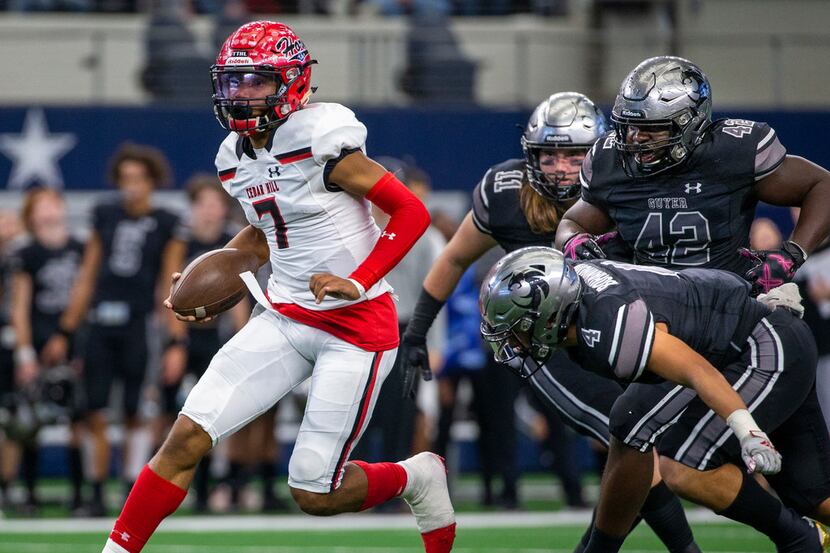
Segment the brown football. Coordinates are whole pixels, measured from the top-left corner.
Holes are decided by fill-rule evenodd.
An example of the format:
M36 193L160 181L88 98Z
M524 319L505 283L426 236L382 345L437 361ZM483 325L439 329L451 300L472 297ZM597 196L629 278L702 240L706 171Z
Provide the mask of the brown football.
M192 261L183 271L182 275L173 287L170 300L174 311L183 316L194 316L199 319L220 314L237 304L247 293L247 288L238 274L248 271L256 272L259 266L259 261L255 254L233 248L223 248L206 252Z

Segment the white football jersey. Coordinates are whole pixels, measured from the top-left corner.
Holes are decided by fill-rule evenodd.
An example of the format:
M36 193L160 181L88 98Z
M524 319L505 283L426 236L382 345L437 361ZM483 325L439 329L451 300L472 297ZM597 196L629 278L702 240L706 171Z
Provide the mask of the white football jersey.
M269 244L272 272L268 285L269 299L275 303L294 303L311 310L326 310L356 303L327 296L318 306L308 286L311 276L316 273L330 273L346 279L366 258L382 234L371 214L370 203L326 182L327 164L344 154L358 149L365 152L366 128L348 108L334 103L315 103L293 113L273 134L265 148L253 148L248 139L232 133L223 141L216 158L217 171L226 191L240 202L249 223L263 231ZM392 289L390 285L382 279L365 293L370 300Z

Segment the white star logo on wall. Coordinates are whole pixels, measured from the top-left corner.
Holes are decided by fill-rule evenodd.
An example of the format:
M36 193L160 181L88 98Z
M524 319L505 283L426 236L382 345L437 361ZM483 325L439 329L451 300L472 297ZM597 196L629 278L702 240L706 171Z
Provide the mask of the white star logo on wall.
M0 151L13 162L12 168L6 187L10 189L22 189L31 184L39 184L59 188L63 187L63 178L58 161L76 145L77 139L73 133L49 133L45 115L42 109L29 109L26 114L21 134L0 133Z

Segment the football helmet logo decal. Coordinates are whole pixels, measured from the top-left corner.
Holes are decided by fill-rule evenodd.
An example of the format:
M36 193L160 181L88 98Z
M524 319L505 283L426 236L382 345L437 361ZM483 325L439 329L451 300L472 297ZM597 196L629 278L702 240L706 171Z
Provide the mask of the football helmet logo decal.
M538 309L543 300L550 292L550 287L545 277L545 267L540 265L533 265L523 272L513 273L510 278L508 285L511 295L511 301L516 305L523 308L534 310Z

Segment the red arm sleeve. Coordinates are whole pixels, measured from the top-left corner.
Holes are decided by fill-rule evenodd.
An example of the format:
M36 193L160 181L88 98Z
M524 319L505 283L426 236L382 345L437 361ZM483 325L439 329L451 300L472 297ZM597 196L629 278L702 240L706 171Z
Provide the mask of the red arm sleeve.
M368 290L391 270L402 259L428 227L430 223L430 216L423 203L396 178L391 172L387 172L369 191L365 198L390 215L390 219L380 238L368 256L358 268L348 277L355 280Z

